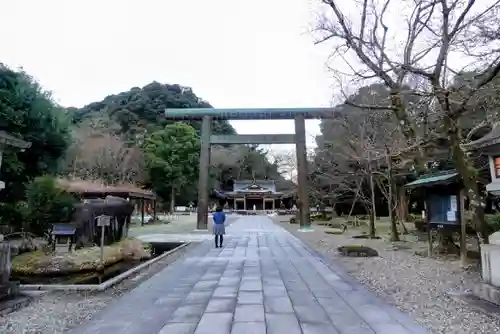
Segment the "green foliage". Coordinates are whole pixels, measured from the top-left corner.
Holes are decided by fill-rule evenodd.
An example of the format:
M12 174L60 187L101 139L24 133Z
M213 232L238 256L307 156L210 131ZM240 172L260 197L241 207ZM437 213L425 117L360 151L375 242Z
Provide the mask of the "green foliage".
M194 128L184 123L175 123L166 126L163 130L156 131L147 138L144 147L151 182L156 192L165 199L169 198L172 187L177 191L185 187L193 185L197 178L199 155L200 145L200 141Z
M31 142L31 147L24 152L9 150L4 153L1 169L2 180L6 183L6 188L0 192L0 216L4 222L17 226L21 225L24 213L16 211L21 208L16 203L25 199L26 185L35 177L46 174L57 173L60 159L64 154L69 144L69 127L70 120L64 110L55 103L48 92L44 91L36 81L23 71L13 71L0 63L0 130L3 130L16 137Z
M121 128L121 133L131 140L136 140L142 138L149 133L165 127L165 125L175 123L172 121L166 121L164 115L165 109L170 108L210 108L211 106L208 102L204 101L194 94L191 88L181 86L176 84L172 85L153 82L141 88L137 87L132 88L128 91L113 95L110 95L101 101L92 103L80 109L72 109L73 122L77 124L87 119L98 118L106 115L118 123ZM212 129L215 134L235 134L235 130L228 122L224 121L214 121L212 125ZM199 132L201 131L201 121L189 121L185 121Z
M486 221L488 225L490 234L494 233L495 232L500 231L500 213L497 213L493 215L489 215L486 217Z
M176 122L165 120L164 113L166 108L211 108L210 104L196 96L190 87L153 82L141 88L135 87L125 92L108 96L101 101L92 103L80 109L68 108L67 112L72 118L74 124L80 126L84 124L89 125L93 128L99 128L103 127L114 134L122 135L127 142L143 147L153 132L160 131L167 126ZM267 178L276 180L278 190L293 190L294 184L282 177L277 164L270 163L267 158L267 152L253 146L241 145L223 145L212 147L212 151L210 175L210 186L216 188L231 187L230 180L239 179L263 179ZM178 201L184 204L196 200L196 187L187 185L178 190ZM227 120L214 120L212 124L212 134L237 134ZM194 120L183 120L182 122L193 127L199 136L201 131L201 122ZM161 196L165 199L170 197L167 187L155 185ZM149 180L147 186L153 186L153 180ZM198 167L198 160L193 164ZM198 177L194 175L193 181Z
M27 203L29 218L29 230L36 234L41 235L49 229L51 224L55 223L68 222L70 221L76 199L57 186L54 178L50 176L43 176L35 178L27 187Z
M324 222L329 221L333 218L332 217L327 215L324 213L315 213L310 215L310 219L313 221L322 221Z
M378 252L374 249L367 246L359 245L344 245L337 248L337 249L340 254L344 256L363 257L374 257L378 256Z

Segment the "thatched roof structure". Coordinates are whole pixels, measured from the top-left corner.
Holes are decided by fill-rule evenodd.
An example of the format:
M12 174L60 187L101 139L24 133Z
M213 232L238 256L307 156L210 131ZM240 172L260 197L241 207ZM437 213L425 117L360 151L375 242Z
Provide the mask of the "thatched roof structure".
M98 198L108 196L113 196L134 199L148 199L152 200L156 199L156 195L151 191L142 189L134 185L128 184L112 186L105 185L104 183L98 181L80 180L76 180L58 179L57 182L59 186L67 192L79 195L85 198L97 197Z

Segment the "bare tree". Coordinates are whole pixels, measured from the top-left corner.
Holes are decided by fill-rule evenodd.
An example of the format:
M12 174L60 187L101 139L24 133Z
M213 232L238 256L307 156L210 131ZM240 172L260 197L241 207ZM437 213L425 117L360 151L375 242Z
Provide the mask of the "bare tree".
M487 230L484 218L484 196L479 190L473 164L462 145L464 137L460 122L471 110L476 98L497 76L500 69L500 59L496 38L484 38L485 30L480 27L489 27L489 31L498 31L498 22L493 14L498 10L500 1L452 0L406 0L402 1L378 0L345 1L333 0L322 0L325 11L317 27L318 43L331 42L334 47L335 66L331 68L341 79L350 78L350 83L375 80L384 84L390 91L390 97L382 104L361 107L391 110L398 120L401 132L407 140L420 144L415 147L414 166L417 170L425 169L427 143L440 139L446 142L467 190L471 205L474 210L474 220L482 235L483 242L487 242ZM426 99L429 105L422 118L404 96L419 96ZM476 73L468 80L464 80L458 88L452 79L467 70ZM428 124L430 115L435 118L432 127ZM342 60L345 66L338 65Z
M141 151L137 148L131 145L127 145L119 135L111 133L89 126L83 126L76 130L73 137L73 142L68 151L66 156L65 167L66 172L70 177L86 180L100 180L107 184L113 185L130 183L134 184L144 180L144 158Z

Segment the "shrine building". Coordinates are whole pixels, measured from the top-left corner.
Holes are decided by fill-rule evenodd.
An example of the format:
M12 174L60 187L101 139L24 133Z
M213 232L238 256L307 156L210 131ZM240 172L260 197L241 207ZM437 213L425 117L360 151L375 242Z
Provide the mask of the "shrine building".
M285 193L276 190L276 185L274 180L234 180L232 191L214 190L213 192L213 196L218 199L221 205L237 211L256 210L273 210L290 206L293 197L293 193Z

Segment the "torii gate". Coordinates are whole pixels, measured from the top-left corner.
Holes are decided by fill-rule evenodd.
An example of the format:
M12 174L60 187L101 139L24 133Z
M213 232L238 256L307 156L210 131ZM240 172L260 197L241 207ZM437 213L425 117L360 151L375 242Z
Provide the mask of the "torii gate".
M298 178L298 195L300 230L305 231L311 230L309 211L308 182L308 167L306 146L305 119L331 118L335 115L334 108L226 108L222 109L212 108L184 108L180 109L165 109L165 119L178 121L187 120L202 120L201 139L201 146L199 166L198 204L197 219L197 229L207 229L208 205L209 191L208 187L210 156L210 148L212 144L290 144L295 143L296 147ZM247 135L211 135L211 125L213 120L287 120L292 118L295 122L295 134L269 134Z

